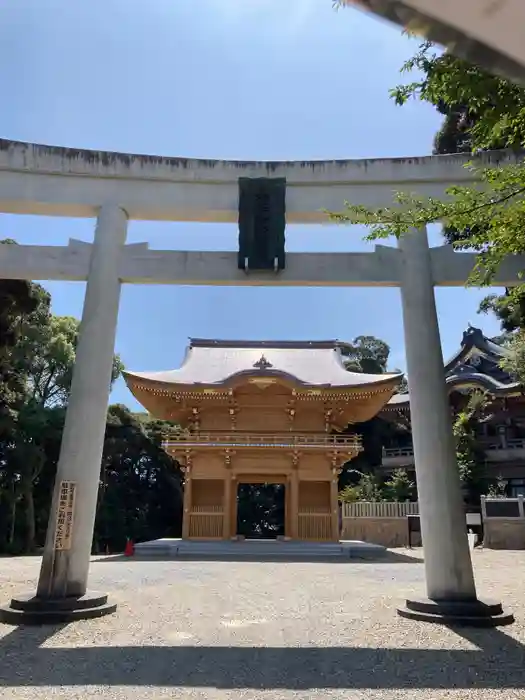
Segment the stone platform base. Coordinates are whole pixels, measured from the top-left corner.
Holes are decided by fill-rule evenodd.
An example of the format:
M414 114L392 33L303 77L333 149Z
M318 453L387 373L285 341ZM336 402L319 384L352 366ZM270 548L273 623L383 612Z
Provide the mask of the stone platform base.
M453 627L480 627L484 628L508 625L514 623L514 616L510 613L504 613L501 603L480 600L472 601L434 601L427 599L407 600L405 606L398 609L398 614L402 617L409 619L446 625Z
M13 598L8 606L0 607L0 622L13 625L35 625L65 623L77 620L101 617L115 612L117 607L116 603L108 603L108 595L88 591L83 597L70 597L58 599L48 599L38 598L33 594L24 594Z
M377 559L386 555L386 550L383 546L357 541L346 541L323 543L298 541L256 540L187 540L166 538L135 545L135 558L159 558L170 559L179 558L199 560L248 561L342 561L365 559Z

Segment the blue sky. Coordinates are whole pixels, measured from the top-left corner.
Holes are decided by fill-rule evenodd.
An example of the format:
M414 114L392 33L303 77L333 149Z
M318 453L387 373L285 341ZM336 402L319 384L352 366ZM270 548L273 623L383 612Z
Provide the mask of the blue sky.
M388 90L400 81L399 68L417 45L393 28L353 10L335 12L328 0L48 0L3 0L0 9L0 76L3 98L0 113L0 137L73 147L192 157L255 159L290 159L388 157L429 154L439 118L430 107L415 102L398 109L389 98ZM189 336L260 339L348 339L362 334L379 336L391 345L391 367L405 367L400 300L398 290L370 289L185 288L127 286L123 288L116 347L129 370L166 370L179 365ZM236 250L236 226L131 222L128 241L149 241L152 248L175 249ZM437 290L437 299L444 355L453 354L469 321L493 335L499 331L496 319L476 314L482 290ZM91 240L94 221L1 215L0 237L14 237L21 243L65 244L70 237ZM359 227L292 226L287 230L288 251L335 251L368 250ZM54 312L80 316L85 285L77 283L46 283L53 296ZM111 399L137 406L120 380ZM433 231L433 244L439 243L439 232Z

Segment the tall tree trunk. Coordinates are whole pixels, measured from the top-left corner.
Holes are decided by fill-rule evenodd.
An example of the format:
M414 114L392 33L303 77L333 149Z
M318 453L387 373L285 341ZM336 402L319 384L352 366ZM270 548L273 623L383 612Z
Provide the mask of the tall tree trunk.
M17 503L14 497L11 504L11 519L8 538L8 544L13 546L15 535L16 513Z
M14 480L11 485L10 502L10 523L8 539L8 545L12 546L14 542L15 536L16 519L17 505L17 496L15 488Z
M35 510L33 488L32 481L29 481L24 484L23 498L24 502L25 530L25 544L24 551L31 554L35 548Z

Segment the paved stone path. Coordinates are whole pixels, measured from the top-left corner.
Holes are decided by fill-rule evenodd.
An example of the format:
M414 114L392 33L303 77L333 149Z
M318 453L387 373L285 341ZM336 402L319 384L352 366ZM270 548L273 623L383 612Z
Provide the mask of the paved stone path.
M523 607L525 552L474 552L479 594L498 597L517 615L516 625L499 630L467 630L460 634L445 628L396 618L395 605L407 595L423 594L424 576L421 554L398 553L397 560L386 563L264 563L116 561L107 559L93 561L91 579L93 588L110 591L120 606L114 617L51 628L16 628L0 625L0 697L10 700L60 698L161 700L166 698L223 700L236 698L249 700L404 698L421 700L525 699L525 612ZM34 589L39 563L38 558L0 559L0 596L3 602L14 592Z

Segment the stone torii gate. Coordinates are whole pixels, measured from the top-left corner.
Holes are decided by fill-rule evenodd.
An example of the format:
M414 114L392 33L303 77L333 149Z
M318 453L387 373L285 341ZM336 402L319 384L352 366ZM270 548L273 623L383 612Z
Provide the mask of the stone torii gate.
M325 210L340 211L345 200L378 207L391 205L394 192L404 190L417 195L439 197L449 185L473 183L476 174L462 166L472 158L462 155L399 159L291 162L250 162L197 160L67 149L0 140L0 212L97 218L93 244L71 240L67 246L0 246L0 279L87 280L78 347L37 594L20 596L0 611L0 619L13 624L97 617L116 610L105 594L88 593L87 586L121 284L308 286L364 286L399 287L401 292L416 470L425 560L427 599L407 601L399 614L418 619L492 626L512 622L499 603L485 603L477 597L469 549L446 390L434 294L434 286L464 286L475 263L475 254L453 252L450 246L430 248L425 230L412 231L400 240L397 249L378 245L373 253L287 253L284 269L239 270L237 252L150 251L147 244L125 245L128 219L175 221L238 222L240 180L264 178L284 180L287 223L326 223ZM518 255L502 263L493 286L516 286L525 261ZM479 163L494 166L512 158L502 151L483 154Z

